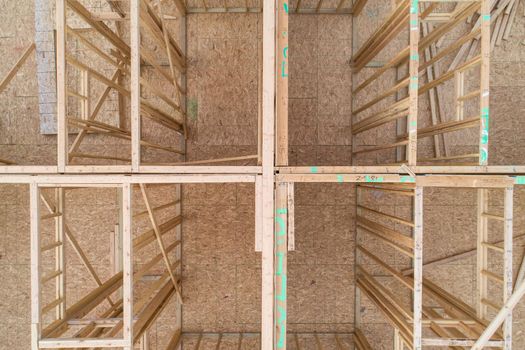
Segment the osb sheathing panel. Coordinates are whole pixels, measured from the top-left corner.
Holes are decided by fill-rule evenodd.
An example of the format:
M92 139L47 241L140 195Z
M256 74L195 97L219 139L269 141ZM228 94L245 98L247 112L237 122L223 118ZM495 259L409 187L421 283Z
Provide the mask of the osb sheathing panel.
M183 273L183 331L259 331L260 315L260 254L254 252L255 237L254 196L254 185L234 184L208 185L201 184L183 186Z
M49 151L53 149L52 145L55 141L39 134L38 101L38 91L36 79L36 63L35 56L33 52L8 87L0 95L0 157L21 163L30 164L51 164L55 159L55 151L48 157ZM1 1L0 6L1 11L0 20L0 53L4 59L0 67L0 77L4 77L27 48L34 40L34 16L33 1Z
M290 17L289 30L290 63L289 76L289 164L296 165L317 164L321 165L336 164L349 164L351 144L350 122L351 104L351 72L348 64L351 54L351 18L347 16L318 16L296 15ZM334 156L335 151L338 155Z
M288 254L288 327L290 331L311 332L315 331L322 332L351 332L353 328L354 273L353 269L354 253L354 198L355 187L351 185L329 184L296 184L295 201L296 226L295 230L296 250Z
M214 14L202 14L187 16L188 46L188 120L190 131L188 147L209 147L211 158L248 155L257 153L258 74L258 68L261 64L258 52L258 43L261 37L262 16L250 14L231 14L227 16ZM206 156L198 153L188 152L188 160L208 159ZM246 154L243 149L236 149L235 145L249 149Z

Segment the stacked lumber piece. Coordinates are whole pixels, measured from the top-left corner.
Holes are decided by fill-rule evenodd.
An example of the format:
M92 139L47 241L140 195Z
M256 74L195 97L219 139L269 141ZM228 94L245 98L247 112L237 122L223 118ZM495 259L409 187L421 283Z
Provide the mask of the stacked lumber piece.
M492 24L491 29L491 50L501 45L502 41L506 41L510 39L515 18L518 11L520 0L493 0L491 6L491 20ZM472 57L479 48L479 35L477 37L464 44L458 52L450 66L449 71L453 69L470 57ZM475 32L480 28L481 16L479 12L476 13L466 21L473 24L471 32Z

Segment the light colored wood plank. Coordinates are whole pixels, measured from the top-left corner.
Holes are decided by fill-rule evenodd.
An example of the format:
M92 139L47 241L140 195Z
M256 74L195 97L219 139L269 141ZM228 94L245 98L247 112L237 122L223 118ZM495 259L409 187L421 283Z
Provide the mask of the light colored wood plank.
M141 66L140 59L140 27L139 23L140 11L140 0L130 0L130 15L131 19L130 24L130 33L131 61L130 69L131 73L131 80L130 84L131 92L131 149L132 169L135 173L139 171L141 160L141 147L140 143L141 137L141 109L140 104L141 100L140 93Z

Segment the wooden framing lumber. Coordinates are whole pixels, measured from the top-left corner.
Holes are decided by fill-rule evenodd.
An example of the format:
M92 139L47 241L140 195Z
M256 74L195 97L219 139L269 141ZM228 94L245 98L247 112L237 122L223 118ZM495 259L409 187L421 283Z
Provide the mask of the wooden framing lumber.
M41 262L40 223L39 187L35 182L30 185L30 224L31 236L30 240L31 244L31 350L38 350L41 337L42 321L42 315L40 307L42 294L40 281L41 277Z
M24 64L27 60L32 52L34 51L36 47L35 43L33 43L29 45L29 46L23 53L16 63L15 64L8 72L6 76L0 81L0 93L2 93L4 89L8 86L11 81L16 75L19 70Z
M130 67L131 75L131 80L130 84L131 92L131 143L132 141L131 148L132 170L138 173L141 160L141 149L140 142L141 136L140 89L141 68L140 63L140 27L139 23L140 9L140 0L131 0L130 5L130 17L131 15L130 29L131 63Z
M273 349L274 333L274 219L274 152L275 92L275 66L276 62L275 43L275 1L263 1L263 54L262 91L262 131L263 135L262 144L262 211L263 215L262 226L263 233L262 248L261 327L261 350L269 350Z
M144 202L146 206L148 213L158 244L161 251L167 268L170 273L170 277L172 281L177 294L178 300L182 305L182 296L179 288L178 283L171 268L171 264L168 257L162 237L162 235L156 220L155 215L149 200L145 185L140 183L140 188Z
M288 75L289 68L288 47L288 2L285 0L279 0L277 11L277 61L278 73L276 76L276 140L276 165L281 166L288 165ZM317 6L321 6L321 0Z
M413 336L413 348L417 350L422 348L422 336L423 336L421 323L423 310L422 311L423 303L423 188L419 186L415 187L414 208L414 220L415 226L413 231L414 249L413 267L414 271L413 278L414 282L413 297L413 319L414 323Z
M287 187L288 183L279 183L276 188L275 211L275 292L275 333L275 340L273 345L275 349L286 349L287 323L287 265L288 239L288 215L287 200L288 196Z
M516 289L508 299L503 307L494 318L488 326L484 331L480 337L472 347L471 350L479 350L483 349L490 339L507 318L511 315L512 311L517 304L523 297L525 294L525 284L523 281Z

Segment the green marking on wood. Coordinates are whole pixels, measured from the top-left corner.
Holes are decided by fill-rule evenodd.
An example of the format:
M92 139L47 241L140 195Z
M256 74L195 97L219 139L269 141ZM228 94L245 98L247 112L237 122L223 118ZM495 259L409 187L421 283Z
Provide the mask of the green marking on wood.
M365 182L383 182L383 177L374 176L366 175L365 178Z
M410 176L401 176L400 179L401 182L404 183L413 183L415 182L415 178Z
M196 120L198 115L198 103L197 99L193 98L190 98L188 101L187 112L188 117L193 120Z
M279 315L279 317L276 321L276 324L281 325L287 325L286 324L286 320L287 316L286 313L286 309L279 305L277 305L276 308ZM282 326L281 327L277 336L277 347L280 348L284 348L285 341L286 337L286 327Z
M278 208L276 211L277 214L287 214L287 209L285 208Z
M521 185L525 185L525 176L516 176L515 179L515 184Z
M481 137L481 144L488 144L489 132L489 109L488 107L484 107L483 109L482 107L481 120L482 124Z

